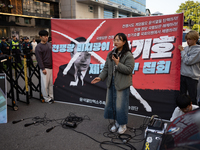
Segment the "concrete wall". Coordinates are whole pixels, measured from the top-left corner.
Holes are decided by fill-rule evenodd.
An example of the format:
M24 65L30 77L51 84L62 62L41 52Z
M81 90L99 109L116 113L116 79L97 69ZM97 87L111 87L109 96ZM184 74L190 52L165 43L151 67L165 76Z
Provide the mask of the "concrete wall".
M93 19L94 17L94 6L86 4L76 2L76 11L77 9L76 14L76 19ZM92 13L89 9L90 6L92 9Z
M104 17L103 10L104 12L104 8L100 6L94 6L92 5L79 2L78 2L75 0L60 0L60 18L69 19L89 19L98 18L102 18ZM94 8L93 9L92 13L89 8L90 7Z
M74 0L60 0L61 5L60 6L61 13L60 16L62 18L70 18L68 19L72 18L76 18L76 9L75 11L76 5L75 7L76 1Z
M104 18L104 8L100 6L95 6L94 9L94 18L96 18L100 19Z

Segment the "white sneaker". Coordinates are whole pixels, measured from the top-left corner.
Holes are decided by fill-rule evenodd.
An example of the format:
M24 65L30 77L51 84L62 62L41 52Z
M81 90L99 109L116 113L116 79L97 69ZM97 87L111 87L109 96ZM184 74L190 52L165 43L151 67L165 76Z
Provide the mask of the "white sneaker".
M112 132L116 132L119 127L119 125L116 121L115 124L111 127L110 131Z
M124 125L120 125L118 131L119 134L123 134L127 129L126 124Z
M49 103L50 104L54 103L54 100L52 99L48 100L45 100L45 103Z

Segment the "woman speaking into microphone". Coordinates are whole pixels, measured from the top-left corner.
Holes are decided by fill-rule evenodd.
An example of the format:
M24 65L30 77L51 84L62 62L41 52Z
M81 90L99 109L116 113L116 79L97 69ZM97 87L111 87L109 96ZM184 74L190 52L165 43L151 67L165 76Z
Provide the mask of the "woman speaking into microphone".
M132 72L134 68L134 58L129 47L127 38L125 34L123 33L119 33L114 36L114 43L115 47L112 51L108 53L104 67L100 75L92 80L91 83L94 84L100 81L104 81L107 77L107 86L106 103L104 113L104 118L107 119L111 119L115 120L113 125L110 129L111 132L116 132L116 130L119 134L123 134L126 130L127 129L126 125L128 122L128 115L129 99L130 87L132 84Z

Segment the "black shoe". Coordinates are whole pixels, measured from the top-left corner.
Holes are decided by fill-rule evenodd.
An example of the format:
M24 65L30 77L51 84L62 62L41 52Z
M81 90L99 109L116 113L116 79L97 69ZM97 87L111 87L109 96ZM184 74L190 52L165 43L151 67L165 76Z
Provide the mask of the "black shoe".
M51 104L54 103L54 100L52 99L47 103Z

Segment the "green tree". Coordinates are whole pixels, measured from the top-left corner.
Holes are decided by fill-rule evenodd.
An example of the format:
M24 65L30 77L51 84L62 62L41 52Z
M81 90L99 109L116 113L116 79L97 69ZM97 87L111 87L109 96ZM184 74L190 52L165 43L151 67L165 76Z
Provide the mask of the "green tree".
M184 2L186 3L181 3L181 5L180 5L178 10L175 12L178 13L184 12L184 22L188 22L188 20L192 20L194 23L193 28L192 26L192 30L194 30L199 31L200 29L199 30L200 26L199 24L200 20L200 4L197 0L196 2L188 0L189 1Z

